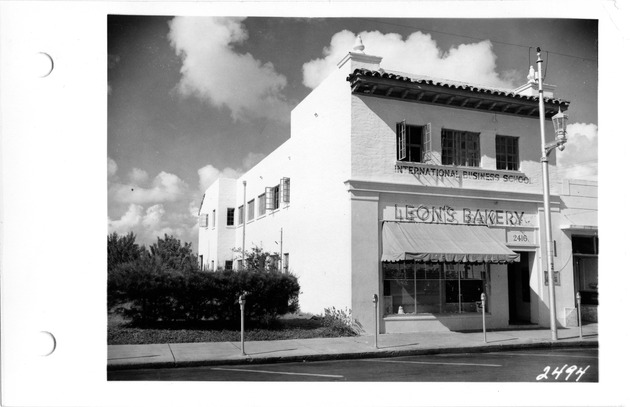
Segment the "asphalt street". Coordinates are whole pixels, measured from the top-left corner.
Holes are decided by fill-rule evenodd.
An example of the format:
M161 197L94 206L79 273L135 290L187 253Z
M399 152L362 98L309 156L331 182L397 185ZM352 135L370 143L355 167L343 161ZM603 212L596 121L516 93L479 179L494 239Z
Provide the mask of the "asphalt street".
M599 377L598 372L598 349L532 349L487 353L464 353L378 358L318 361L316 362L236 365L197 367L108 371L108 380L127 381L149 380L154 381L344 381L367 382L563 382L597 382Z

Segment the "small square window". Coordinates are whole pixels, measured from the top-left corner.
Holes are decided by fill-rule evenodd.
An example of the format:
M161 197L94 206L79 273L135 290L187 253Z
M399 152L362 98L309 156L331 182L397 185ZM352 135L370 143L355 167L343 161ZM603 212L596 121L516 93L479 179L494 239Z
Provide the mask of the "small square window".
M243 207L241 204L238 209L238 223L240 226L243 222L244 216L243 211Z
M400 161L415 162L420 163L430 161L431 147L431 124L421 125L409 125L404 121L397 124L397 148L398 153L397 160Z
M479 167L480 163L480 152L479 133L475 133L471 132L443 129L441 134L442 154L442 165L453 165L460 166Z
M255 202L253 199L249 201L247 205L247 219L250 220L254 219L255 207Z
M233 208L227 208L227 225L229 226L233 226L234 224L234 215L235 209Z
M285 203L289 203L290 201L290 179L288 178L282 178L282 183L281 181L282 189L282 202Z
M200 214L199 217L199 226L202 227L207 228L208 226L208 214Z
M280 185L276 185L275 187L266 187L266 210L275 210L279 208L280 200Z
M260 216L264 215L266 211L265 198L265 194L262 194L258 196L258 216Z
M519 159L518 138L516 137L496 135L496 168L499 170L510 170L517 171L519 168Z

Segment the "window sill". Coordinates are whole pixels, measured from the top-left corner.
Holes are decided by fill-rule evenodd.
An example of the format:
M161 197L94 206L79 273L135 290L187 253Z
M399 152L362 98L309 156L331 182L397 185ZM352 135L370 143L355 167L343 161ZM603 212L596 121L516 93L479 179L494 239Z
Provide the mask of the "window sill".
M437 313L433 314L432 313L416 314L392 314L384 316L384 320L388 321L403 320L435 320L448 318L457 319L464 318L481 317L483 313L479 312L466 312L468 313L454 314L441 314ZM491 316L492 314L486 311L486 316Z

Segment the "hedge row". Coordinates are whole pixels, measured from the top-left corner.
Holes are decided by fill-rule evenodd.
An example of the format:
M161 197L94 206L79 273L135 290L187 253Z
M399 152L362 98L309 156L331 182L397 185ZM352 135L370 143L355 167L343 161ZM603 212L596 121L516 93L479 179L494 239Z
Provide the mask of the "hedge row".
M297 311L300 287L295 276L278 272L264 273L253 271L222 271L214 272L161 270L153 266L148 262L136 262L121 265L108 273L108 304L111 309L119 305L123 313L137 322L168 321L198 321L206 319L233 321L240 319L239 295L245 292L249 293L246 297L246 318L266 322L274 319L279 315Z

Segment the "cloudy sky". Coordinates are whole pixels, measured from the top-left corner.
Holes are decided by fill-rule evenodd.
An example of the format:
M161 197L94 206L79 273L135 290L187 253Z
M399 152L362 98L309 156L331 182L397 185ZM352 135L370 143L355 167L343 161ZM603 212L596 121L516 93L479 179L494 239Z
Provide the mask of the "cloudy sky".
M362 36L367 53L383 57L382 68L495 87L512 89L526 82L529 65L536 64L535 46L543 49L545 82L557 86L555 97L570 100L569 144L557 158L561 175L570 178L597 179L597 20L514 19L389 19L307 18L227 18L120 16L108 17L108 221L110 232L136 232L139 242L149 244L166 232L197 246L196 216L203 192L219 175L236 176L247 170L289 138L290 112L309 92L321 82L353 44L357 33Z

